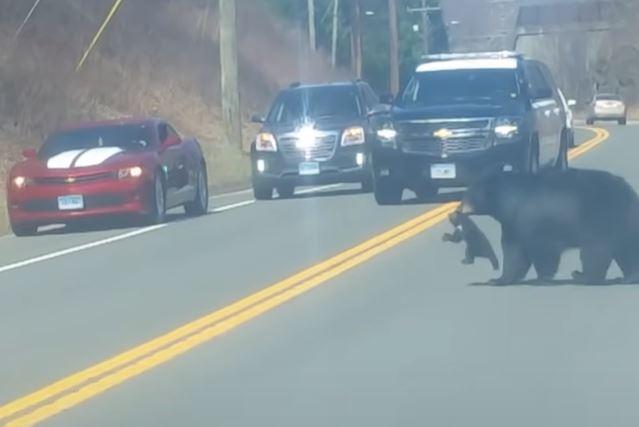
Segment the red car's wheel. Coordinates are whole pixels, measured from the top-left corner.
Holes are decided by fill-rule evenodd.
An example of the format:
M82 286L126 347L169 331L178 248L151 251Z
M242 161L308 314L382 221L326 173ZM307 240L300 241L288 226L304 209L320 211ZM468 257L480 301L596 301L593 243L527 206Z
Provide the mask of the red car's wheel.
M17 224L11 223L11 228L14 234L19 237L28 236L32 236L36 234L38 228L36 225L28 224Z
M184 206L186 214L190 216L200 216L206 214L208 210L209 197L208 192L208 181L206 168L203 164L198 173L196 193L194 201L186 204Z
M165 221L166 215L166 191L164 181L162 175L158 172L155 176L149 200L149 208L150 212L147 216L147 222L151 224L159 224Z

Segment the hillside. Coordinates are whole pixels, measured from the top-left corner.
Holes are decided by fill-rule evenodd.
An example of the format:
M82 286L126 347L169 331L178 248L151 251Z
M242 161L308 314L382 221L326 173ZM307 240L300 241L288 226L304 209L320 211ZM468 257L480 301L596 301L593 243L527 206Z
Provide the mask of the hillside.
M82 71L75 74L74 67L109 8L111 1L99 0L63 0L41 3L15 45L11 45L12 36L30 6L30 2L19 0L0 0L0 127L28 140L36 141L45 133L65 121L99 117L113 117L125 114L159 114L175 120L184 133L194 133L209 145L219 143L219 68L215 1L182 0L178 3L165 0L140 0L125 2ZM327 62L321 57L309 58L297 31L288 29L270 15L258 1L239 2L239 36L242 103L246 111L264 108L276 89L294 79L331 78Z
M227 146L221 142L217 2L213 0L145 0L125 1L82 70L75 73L76 63L113 3L109 0L62 0L42 1L16 41L13 37L33 2L24 0L0 0L0 184L4 189L7 164L16 159L19 147L37 145L45 134L65 122L88 119L150 114L163 116L174 122L181 133L198 137L205 147L210 160L212 185L217 186L246 182L248 165L245 157L236 146ZM308 55L304 35L273 16L263 1L251 0L238 2L238 15L241 99L245 119L250 111L262 111L278 88L292 81L336 78L324 54ZM254 128L245 123L244 145L246 148Z

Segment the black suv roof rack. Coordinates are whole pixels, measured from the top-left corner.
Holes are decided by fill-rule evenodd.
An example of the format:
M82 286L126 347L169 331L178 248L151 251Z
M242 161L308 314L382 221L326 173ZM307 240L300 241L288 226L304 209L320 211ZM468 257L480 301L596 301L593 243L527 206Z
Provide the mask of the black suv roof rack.
M422 56L422 60L428 62L452 60L477 59L495 59L516 58L520 58L524 56L518 52L510 51L496 51L492 52L481 52L459 53L448 53L425 55Z
M289 88L297 88L301 86L301 82L294 82L289 85Z

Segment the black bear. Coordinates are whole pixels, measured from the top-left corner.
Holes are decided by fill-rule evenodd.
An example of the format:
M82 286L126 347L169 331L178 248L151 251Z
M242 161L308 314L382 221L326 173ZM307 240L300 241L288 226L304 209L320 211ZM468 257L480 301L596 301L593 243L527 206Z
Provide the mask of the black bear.
M449 215L449 220L456 230L452 233L445 233L442 237L444 241L448 241L456 243L463 241L466 243L465 257L462 261L463 264L473 264L476 258L486 258L491 262L493 269L498 270L499 266L498 260L490 243L486 236L472 220L466 215L459 212L454 212Z
M593 284L604 281L611 262L615 260L622 271L625 282L635 283L639 281L639 196L624 179L604 171L570 169L565 171L552 171L535 175L502 172L485 175L468 188L459 210L468 214L491 216L501 224L504 261L502 276L494 281L503 285L522 281L533 264L540 280L551 280L557 272L562 252L570 248L580 248L582 271L573 273L573 278L579 282Z

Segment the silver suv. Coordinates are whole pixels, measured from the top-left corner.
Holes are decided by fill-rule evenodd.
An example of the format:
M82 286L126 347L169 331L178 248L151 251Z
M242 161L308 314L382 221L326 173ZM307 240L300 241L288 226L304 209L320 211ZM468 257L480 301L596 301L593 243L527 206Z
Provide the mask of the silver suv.
M610 94L603 93L599 94L596 94L589 107L587 118L587 124L591 125L598 120L603 120L616 121L621 125L625 125L627 121L627 107L621 96L614 94Z

